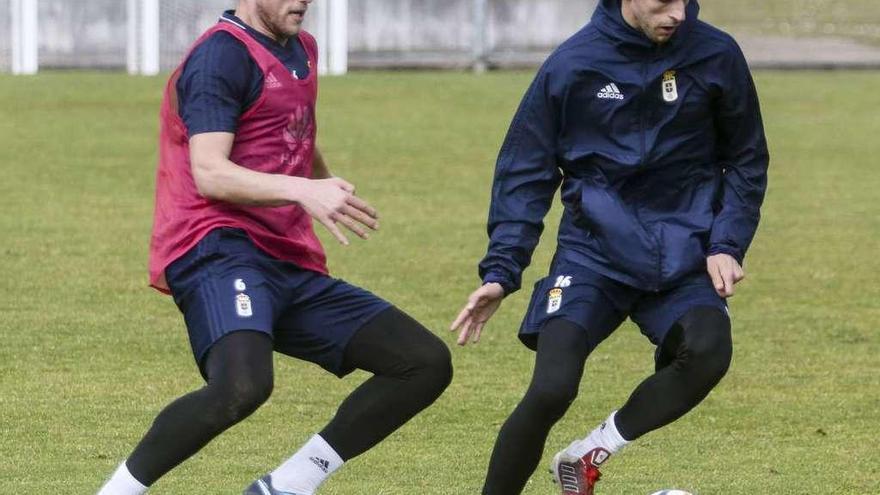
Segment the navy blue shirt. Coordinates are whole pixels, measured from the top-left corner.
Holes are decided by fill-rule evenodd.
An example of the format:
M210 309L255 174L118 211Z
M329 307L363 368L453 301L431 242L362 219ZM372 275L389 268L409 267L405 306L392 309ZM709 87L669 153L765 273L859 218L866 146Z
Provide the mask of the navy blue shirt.
M245 45L228 33L222 31L213 34L193 50L185 64L176 85L179 113L187 128L189 136L207 132L236 132L239 117L260 97L263 86L263 74L256 62L252 59ZM267 49L299 80L308 77L310 70L307 54L298 37L291 37L284 46L245 24L230 11L225 11L219 22L229 22L240 27Z

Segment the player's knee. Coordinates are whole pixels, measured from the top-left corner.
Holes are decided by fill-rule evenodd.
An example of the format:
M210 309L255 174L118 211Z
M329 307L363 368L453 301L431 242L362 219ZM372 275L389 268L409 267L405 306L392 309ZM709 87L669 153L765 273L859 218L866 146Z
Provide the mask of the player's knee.
M713 385L720 381L726 374L730 366L732 359L732 347L729 343L721 343L716 347L702 354L699 367L703 375Z
M550 419L558 420L563 416L577 397L578 393L578 384L565 380L551 380L549 381L533 382L528 391L526 397L526 401L530 407L538 411L541 416Z
M452 380L453 370L451 354L447 346L439 339L430 334L431 339L426 339L425 344L420 347L416 355L412 356L414 360L412 364L415 379L419 381L421 385L435 392L436 397L445 390Z
M718 308L706 307L699 307L691 311L682 319L683 333L683 344L681 348L688 367L703 377L709 382L716 383L725 375L731 362L733 350L729 317Z
M228 422L235 423L247 417L267 401L273 390L273 379L271 375L242 374L230 381L223 391L223 399L225 416Z

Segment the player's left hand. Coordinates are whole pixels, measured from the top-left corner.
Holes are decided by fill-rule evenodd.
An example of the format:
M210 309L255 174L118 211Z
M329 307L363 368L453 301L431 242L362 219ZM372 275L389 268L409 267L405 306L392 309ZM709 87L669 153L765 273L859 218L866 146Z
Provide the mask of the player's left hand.
M723 298L733 297L734 293L734 285L746 277L742 268L735 258L727 254L716 254L707 257L707 269L717 293Z

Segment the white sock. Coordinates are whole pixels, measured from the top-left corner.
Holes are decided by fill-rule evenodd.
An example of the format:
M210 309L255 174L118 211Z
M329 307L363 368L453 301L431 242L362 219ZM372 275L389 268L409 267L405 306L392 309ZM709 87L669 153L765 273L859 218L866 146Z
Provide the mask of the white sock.
M615 416L617 411L613 411L605 422L591 432L586 438L572 442L565 450L569 454L580 458L597 447L605 450L610 454L614 454L629 443L620 434L615 423Z
M342 466L344 462L332 447L319 435L315 433L308 442L289 459L271 473L271 480L274 488L282 491L295 493L299 495L313 495L320 485L335 471Z
M132 476L127 467L124 460L116 470L111 477L99 491L97 495L143 495L149 488L145 486Z

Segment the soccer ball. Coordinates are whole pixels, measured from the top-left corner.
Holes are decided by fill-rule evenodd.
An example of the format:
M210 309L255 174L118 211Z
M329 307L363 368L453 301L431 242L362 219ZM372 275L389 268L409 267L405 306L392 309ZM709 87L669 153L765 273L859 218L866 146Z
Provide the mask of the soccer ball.
M666 489L668 490L664 490L658 491L650 495L694 495L689 492L687 492L682 490L674 489Z

